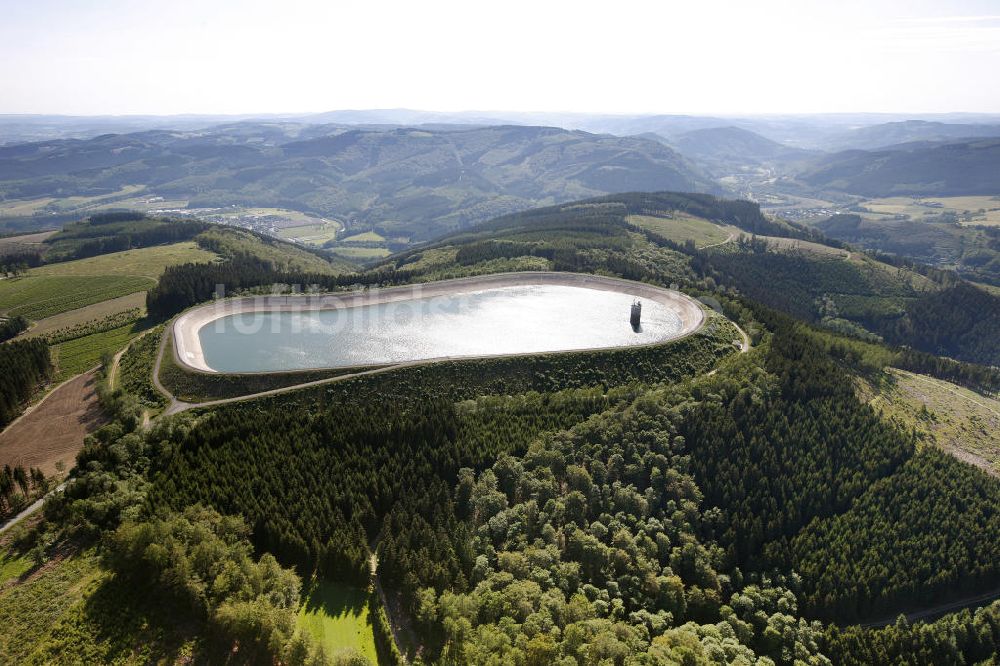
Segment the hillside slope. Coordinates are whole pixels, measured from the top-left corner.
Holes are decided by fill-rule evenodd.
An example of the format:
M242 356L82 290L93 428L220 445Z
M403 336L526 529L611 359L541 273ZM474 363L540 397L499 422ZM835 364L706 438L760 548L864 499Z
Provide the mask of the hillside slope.
M189 201L189 206L282 206L347 220L348 226L375 226L386 235L406 239L425 239L502 214L530 207L623 190L659 190L714 191L716 185L670 148L649 139L607 136L547 127L497 127L429 129L347 129L335 127L285 128L262 124L226 126L203 132L153 131L120 135L106 135L87 140L64 140L0 147L0 198L9 199L105 194L129 185L143 185L145 194Z
M1000 124L964 123L950 123L922 120L906 120L896 122L882 123L854 129L834 137L831 141L831 146L841 150L850 149L870 150L905 143L920 141L938 141L987 137L1000 137Z
M980 139L941 144L931 143L905 144L877 151L846 151L818 159L799 174L799 178L812 186L867 196L995 194L1000 191L1000 139Z
M756 133L742 128L729 126L701 129L684 133L670 139L670 143L682 154L699 160L726 165L742 165L776 163L785 163L807 159L817 153L786 146Z

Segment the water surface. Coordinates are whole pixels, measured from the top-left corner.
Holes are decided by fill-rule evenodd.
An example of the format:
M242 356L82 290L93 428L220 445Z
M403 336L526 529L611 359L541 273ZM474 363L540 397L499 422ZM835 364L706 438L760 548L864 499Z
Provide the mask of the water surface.
M436 358L542 352L646 344L678 335L683 324L673 308L642 298L642 324L637 331L628 322L633 296L626 293L557 285L530 285L487 289L470 292L336 310L231 314L208 324L198 332L206 364L219 372L252 372L384 364Z

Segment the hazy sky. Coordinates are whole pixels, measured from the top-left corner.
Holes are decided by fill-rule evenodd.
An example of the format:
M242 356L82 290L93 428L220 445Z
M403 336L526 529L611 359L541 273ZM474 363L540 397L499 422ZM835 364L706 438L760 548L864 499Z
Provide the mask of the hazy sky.
M835 0L698 2L610 0L590 1L279 0L0 0L0 113L131 114L303 112L350 108L390 108L678 113L687 112L738 113L876 111L897 112L1000 111L1000 1Z

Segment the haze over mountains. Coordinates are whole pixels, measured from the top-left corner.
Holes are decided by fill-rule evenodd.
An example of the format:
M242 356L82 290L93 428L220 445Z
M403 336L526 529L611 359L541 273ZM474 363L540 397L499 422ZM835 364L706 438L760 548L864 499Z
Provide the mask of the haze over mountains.
M101 196L104 208L135 195L181 202L183 207L278 207L338 219L348 227L374 227L398 246L426 240L508 212L613 192L666 190L723 193L761 201L781 214L818 200L847 205L869 197L995 195L1000 191L1000 116L957 114L913 117L878 114L852 114L727 117L684 115L611 115L576 113L450 113L389 109L268 116L65 117L61 116L0 116L0 194L0 203ZM43 226L53 213L44 202L24 214L15 204L0 214L23 230Z
M897 145L874 151L845 151L821 158L803 172L800 177L807 183L823 188L871 196L913 195L918 196L941 195L994 194L1000 190L1000 137L946 142L924 141Z
M244 205L293 207L359 223L379 223L412 240L429 238L444 231L535 205L630 189L652 190L715 191L719 187L669 147L645 138L603 136L555 128L507 126L437 129L345 129L340 127L269 124L233 124L201 132L152 131L16 145L0 149L0 186L6 199L57 196L88 196L113 192L127 185L142 184L150 194L189 201L189 207Z
M767 164L789 164L806 160L821 155L820 151L800 149L784 145L749 130L733 126L700 129L680 134L668 140L669 145L673 146L680 152L724 172L734 166L741 166Z
M900 144L924 141L939 141L1000 136L1000 123L964 123L915 120L898 121L858 128L846 133L830 145L838 149L863 149L882 148Z
M77 116L17 114L0 116L0 144L25 142L59 138L88 138L107 133L124 133L150 129L192 130L245 121L293 123L307 125L374 125L385 126L450 125L541 125L620 135L636 135L650 132L668 138L696 130L726 127L739 127L793 147L830 150L853 148L874 148L915 140L995 136L1000 127L1000 114L878 114L868 113L731 116L664 114L621 115L578 113L470 111L466 112L441 112L406 109L371 109L367 110L340 110L309 114L174 115L170 116Z

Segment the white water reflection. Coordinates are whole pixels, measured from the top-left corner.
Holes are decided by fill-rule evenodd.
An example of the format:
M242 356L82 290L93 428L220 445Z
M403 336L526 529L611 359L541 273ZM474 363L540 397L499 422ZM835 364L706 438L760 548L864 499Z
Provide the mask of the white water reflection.
M682 325L679 315L666 305L643 299L641 328L635 331L629 322L631 294L570 286L530 285L507 287L336 310L293 312L250 312L227 316L203 327L198 333L206 363L219 372L249 372L383 364L444 357L499 355L646 344L678 335Z

